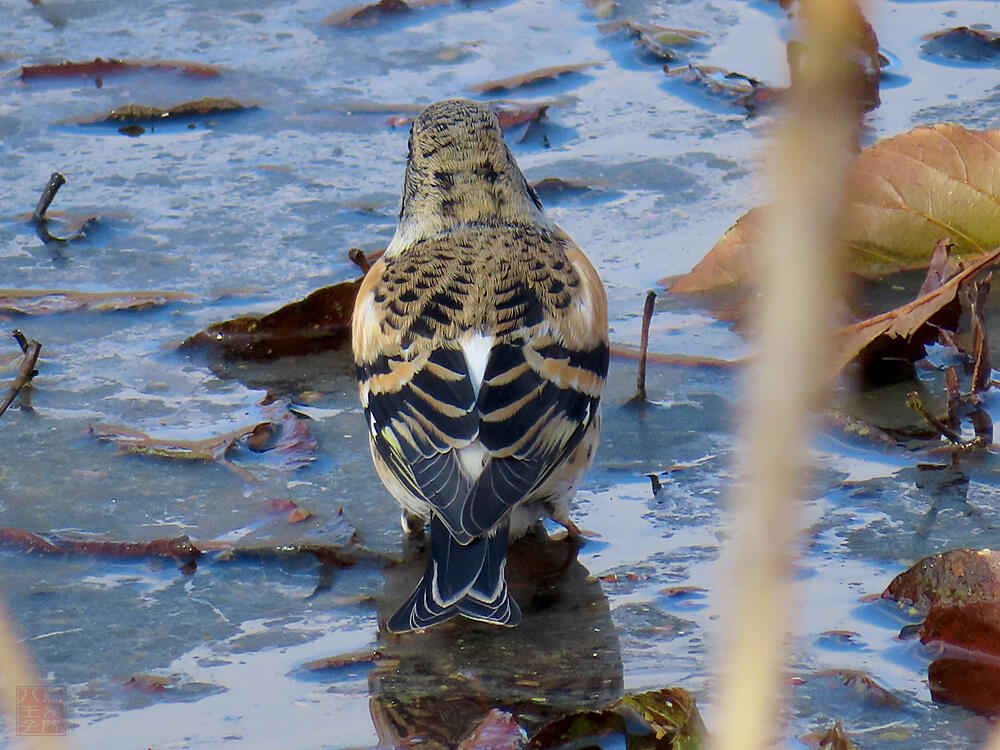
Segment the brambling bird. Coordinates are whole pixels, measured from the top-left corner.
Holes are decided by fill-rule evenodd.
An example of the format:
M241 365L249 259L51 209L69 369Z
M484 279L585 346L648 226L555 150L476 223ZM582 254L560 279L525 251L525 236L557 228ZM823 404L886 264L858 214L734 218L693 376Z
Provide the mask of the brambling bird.
M513 627L522 615L508 591L505 573L507 542L535 524L543 513L575 533L568 506L591 462L600 430L599 403L609 359L606 295L597 271L566 233L548 219L505 143L496 117L488 108L469 100L446 100L426 107L412 124L399 221L394 238L360 286L352 321L352 345L374 463L382 482L401 505L404 530L411 533L430 525L429 557L425 573L412 595L387 622L388 631L400 633L428 627L457 616Z

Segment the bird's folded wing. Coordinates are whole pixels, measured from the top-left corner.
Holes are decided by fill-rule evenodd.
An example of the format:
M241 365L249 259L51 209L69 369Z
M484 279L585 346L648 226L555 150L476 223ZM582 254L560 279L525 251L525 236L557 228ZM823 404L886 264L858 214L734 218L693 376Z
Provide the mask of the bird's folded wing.
M492 530L507 511L542 483L567 457L580 441L595 418L601 389L607 373L609 349L602 339L591 348L582 350L571 349L545 336L530 341L496 345L491 353L477 403L480 418L479 438L491 457L463 505L460 529L462 533L477 536Z
M406 490L416 498L426 500L447 520L460 518L462 504L469 493L469 481L461 470L457 450L470 444L478 436L479 422L476 412L476 397L462 352L457 349L439 348L410 360L399 357L379 356L373 363L358 365L358 379L362 386L362 399L365 404L373 446Z

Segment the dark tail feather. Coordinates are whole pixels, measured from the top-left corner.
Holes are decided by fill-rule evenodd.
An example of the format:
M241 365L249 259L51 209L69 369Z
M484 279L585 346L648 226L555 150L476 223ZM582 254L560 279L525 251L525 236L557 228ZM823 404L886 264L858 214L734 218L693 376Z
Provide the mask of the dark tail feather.
M429 627L460 615L475 620L512 627L519 623L521 615L518 605L509 595L505 577L506 554L508 539L508 527L506 523L499 524L492 536L483 535L475 538L467 545L458 544L441 521L432 517L430 533L430 552L424 576L409 599L387 622L389 632L400 633Z

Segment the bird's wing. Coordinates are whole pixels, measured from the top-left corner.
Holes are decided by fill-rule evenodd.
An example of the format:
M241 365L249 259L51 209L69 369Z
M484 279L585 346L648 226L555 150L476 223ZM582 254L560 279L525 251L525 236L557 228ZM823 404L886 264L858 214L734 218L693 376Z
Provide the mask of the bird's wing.
M414 330L423 333L428 324L423 315L413 312L427 309L423 296L393 287L398 277L391 270L385 279L387 264L381 258L366 276L359 292L352 323L352 337L360 392L368 423L371 445L405 491L418 500L428 502L448 524L457 528L463 502L470 492L470 480L463 471L458 451L476 441L480 424L476 412L476 396L466 359L457 343L438 336L414 335ZM473 537L460 535L460 541L467 544ZM409 339L409 347L401 346L403 338Z
M557 262L542 273L542 282L510 284L496 303L497 316L494 341L477 394L447 306L448 295L434 293L428 269L415 267L415 277L428 279L429 292L408 294L416 284L395 291L380 284L385 265L381 259L369 273L359 292L353 324L353 342L361 395L368 419L372 445L406 491L428 503L461 545L495 528L506 512L545 480L579 442L595 416L608 365L606 300L599 278L587 259L567 238L561 239ZM462 465L461 451L479 440L486 460L480 474Z
M546 312L544 322L525 331L524 335L495 345L489 357L477 403L480 420L479 439L490 457L464 503L460 529L475 537L494 528L507 511L535 490L563 463L597 417L597 407L608 369L607 306L604 290L596 271L579 249L565 235L561 237L567 269L553 261L552 276L541 291L541 302Z

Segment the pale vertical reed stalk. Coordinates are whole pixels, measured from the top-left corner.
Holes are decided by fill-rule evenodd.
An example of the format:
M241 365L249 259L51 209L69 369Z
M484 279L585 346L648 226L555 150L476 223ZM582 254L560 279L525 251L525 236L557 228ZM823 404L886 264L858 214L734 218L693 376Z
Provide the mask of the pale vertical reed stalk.
M849 0L804 0L802 12L806 49L771 160L774 204L762 249L762 272L756 322L759 352L750 370L742 434L743 485L734 491L730 562L735 564L728 574L729 593L721 636L711 749L718 750L756 750L772 746L780 735L785 647L795 615L789 578L798 521L797 506L804 488L813 415L827 391L835 307L842 249L837 233L846 167L850 162L859 123L857 76L850 67L859 57L848 48L859 19Z
M16 637L15 630L0 599L0 702L0 711L5 715L7 726L12 736L15 732L16 712L16 690L18 686L35 686L43 684L39 681L30 658ZM64 736L29 736L17 737L19 744L15 747L21 747L27 750L65 750L70 746Z

